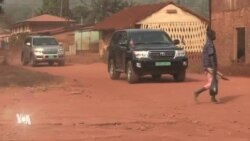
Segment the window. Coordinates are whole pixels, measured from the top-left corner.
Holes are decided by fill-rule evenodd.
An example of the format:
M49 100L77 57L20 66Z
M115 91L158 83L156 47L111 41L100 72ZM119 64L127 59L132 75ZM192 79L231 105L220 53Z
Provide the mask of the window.
M34 38L33 40L33 44L37 46L52 45L58 45L57 41L53 38Z
M136 32L131 35L131 39L133 40L135 44L148 43L159 43L168 44L172 43L171 39L163 32L152 31L150 32Z
M25 41L25 44L30 43L31 43L31 38L27 38Z
M114 45L118 44L118 38L120 33L118 32L114 33L114 34L111 40L111 44Z
M126 32L122 32L120 38L119 42L122 43L128 44L127 43L127 36Z

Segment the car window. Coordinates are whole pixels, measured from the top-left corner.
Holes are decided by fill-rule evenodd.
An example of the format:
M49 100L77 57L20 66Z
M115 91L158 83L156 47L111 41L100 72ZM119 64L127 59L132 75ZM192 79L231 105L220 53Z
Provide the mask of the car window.
M126 32L122 32L120 35L118 41L119 39L119 43L127 44L128 42L127 36Z
M153 31L147 31L143 32L134 32L131 36L131 40L133 40L134 44L146 43L150 44L151 43L158 43L169 44L171 43L172 45L172 42L168 35L167 34L163 32Z
M118 32L114 33L114 34L112 38L111 43L113 45L117 45L118 43L118 37L120 33L121 32Z
M38 46L53 45L58 45L58 42L53 38L34 38L33 41L33 45Z
M27 43L31 43L31 38L26 38L24 43L26 44Z

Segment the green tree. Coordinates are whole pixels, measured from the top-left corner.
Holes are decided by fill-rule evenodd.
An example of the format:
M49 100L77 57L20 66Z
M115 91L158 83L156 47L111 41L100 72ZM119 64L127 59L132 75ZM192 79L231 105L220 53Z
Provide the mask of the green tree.
M89 7L89 2L85 1L80 1L81 3L77 6L72 9L72 11L73 19L74 19L80 23L83 24L89 23L88 18L88 16L90 11L88 5Z
M118 0L92 0L90 6L91 7L90 12L90 21L94 22L98 22L102 20L106 17L110 16L115 13L123 9L124 8L128 7L133 5L133 1L129 2L130 1Z
M76 7L72 10L76 18L79 22L80 21L82 16L83 23L94 23L98 22L102 20L106 17L110 16L115 13L123 9L124 8L131 6L135 4L133 1L134 0L92 0L89 2L84 1L86 0L81 0L81 5Z
M3 14L5 12L3 10L2 5L4 1L5 0L0 0L0 14Z
M36 15L49 14L63 17L67 18L71 18L72 16L71 12L69 8L69 0L43 0L43 4L41 8L36 11Z

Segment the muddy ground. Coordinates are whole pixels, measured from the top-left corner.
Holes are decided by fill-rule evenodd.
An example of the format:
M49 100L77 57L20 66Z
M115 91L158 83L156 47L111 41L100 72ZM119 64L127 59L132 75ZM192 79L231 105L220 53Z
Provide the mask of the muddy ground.
M23 67L17 62L13 63L16 66L32 71L46 73L56 76L63 77L64 81L54 84L42 84L30 87L17 86L5 87L0 87L0 140L3 141L96 141L150 141L154 140L159 141L210 141L214 140L227 141L250 141L250 102L249 84L250 80L248 77L243 77L229 76L230 81L220 81L218 98L221 104L214 104L210 102L210 98L207 92L199 97L199 104L195 103L193 99L193 91L202 86L205 82L205 77L201 74L188 72L186 81L182 83L177 83L173 81L171 76L165 74L162 79L157 81L153 80L149 77L143 78L140 83L131 85L127 83L123 75L120 80L113 81L109 79L106 64L102 62L91 62L85 63L73 61L76 59L72 59L64 67L41 65L43 66L33 68L29 66ZM18 125L16 117L17 113L29 114L31 119L32 125Z

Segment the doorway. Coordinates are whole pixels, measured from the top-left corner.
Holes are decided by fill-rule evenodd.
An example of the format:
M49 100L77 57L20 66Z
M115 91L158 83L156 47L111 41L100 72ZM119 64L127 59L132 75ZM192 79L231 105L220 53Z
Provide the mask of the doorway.
M245 63L246 55L246 41L245 28L243 27L239 28L235 28L237 29L237 62L241 63Z

